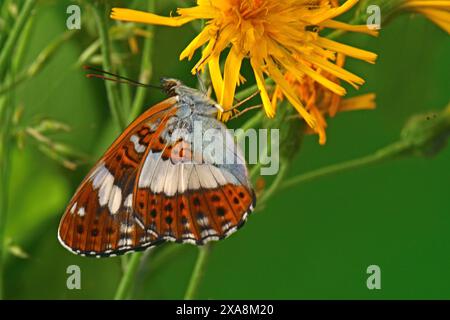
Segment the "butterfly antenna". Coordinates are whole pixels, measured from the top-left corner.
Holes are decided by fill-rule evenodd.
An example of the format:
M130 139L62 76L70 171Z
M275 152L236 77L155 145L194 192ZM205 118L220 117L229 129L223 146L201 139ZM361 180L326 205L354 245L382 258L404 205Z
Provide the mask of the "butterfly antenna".
M104 80L113 81L119 83L130 84L130 85L160 89L161 91L162 87L161 86L157 86L149 84L145 84L129 78L116 74L97 68L90 66L84 66L83 68L86 70L94 71L99 73L101 74L92 73L85 75L89 78L99 78ZM113 76L114 78L104 76L107 75Z

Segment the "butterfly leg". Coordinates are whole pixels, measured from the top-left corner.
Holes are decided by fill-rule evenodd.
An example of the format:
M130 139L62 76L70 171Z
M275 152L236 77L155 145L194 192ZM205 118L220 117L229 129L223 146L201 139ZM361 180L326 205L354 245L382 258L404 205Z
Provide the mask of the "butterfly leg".
M241 116L247 112L253 110L262 108L262 107L261 103L260 105L257 105L249 107L241 111L240 111L231 117L230 117L229 121L237 118Z
M258 90L252 94L244 99L245 100L237 101L239 102L227 110L224 110L224 113L233 111L234 110L238 108L246 103L255 97L260 93L260 90Z

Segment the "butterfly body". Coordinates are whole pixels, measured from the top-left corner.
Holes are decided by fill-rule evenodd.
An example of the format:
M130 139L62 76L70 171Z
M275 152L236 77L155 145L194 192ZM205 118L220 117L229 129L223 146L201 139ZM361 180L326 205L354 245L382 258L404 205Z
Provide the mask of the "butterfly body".
M255 204L255 197L249 180L244 158L224 124L216 119L220 106L202 93L186 86L174 79L162 79L162 85L169 98L145 111L116 140L83 181L68 206L60 224L58 235L62 244L71 251L77 254L100 257L117 255L146 248L167 241L201 245L210 241L223 239L242 226ZM224 152L203 152L209 149L220 150ZM214 139L204 139L208 132Z

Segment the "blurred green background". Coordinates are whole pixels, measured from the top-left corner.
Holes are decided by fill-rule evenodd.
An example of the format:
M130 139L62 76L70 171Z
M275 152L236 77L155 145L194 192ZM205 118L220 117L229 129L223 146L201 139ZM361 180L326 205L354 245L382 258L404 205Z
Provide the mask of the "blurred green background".
M201 299L450 299L450 147L431 159L414 158L396 161L331 176L283 191L271 200L265 210L250 217L245 227L230 238L214 246L199 293ZM349 96L376 91L378 109L341 114L329 121L328 144L320 147L316 136L308 136L289 176L364 155L396 140L405 121L413 114L440 110L449 103L450 65L450 44L448 35L421 16L402 15L384 27L378 39L362 35L346 35L340 41L379 53L379 59L375 66L349 59L346 68L368 80L359 93L351 89ZM24 148L13 150L7 236L27 252L30 258L8 257L5 274L5 297L11 299L108 299L113 297L121 275L120 258L92 259L75 256L62 247L57 240L57 226L67 203L90 166L83 166L72 172L43 154L27 139ZM118 134L110 117L103 81L84 78L85 71L73 66L91 39L83 25L81 30L60 48L40 74L17 88L14 99L25 108L21 123L27 126L46 117L70 124L72 131L52 136L97 159ZM171 299L183 297L197 254L196 247L185 245L166 263L153 271L151 255L139 273L133 297L146 299ZM179 28L156 27L152 83L162 76L177 77L193 87L197 79L190 74L192 62L178 61L178 54L196 34L191 26ZM34 25L24 64L30 64L39 52L66 29L66 9L71 1L42 1L37 8ZM369 291L366 286L366 268L373 263L381 267L382 290ZM66 268L73 264L81 266L82 290L68 290ZM167 14L177 6L174 1L155 1L158 13ZM164 96L151 90L145 102L148 107ZM129 57L124 67L135 71L139 55ZM115 1L116 5L127 6L128 1ZM242 119L229 124L234 127L242 123Z

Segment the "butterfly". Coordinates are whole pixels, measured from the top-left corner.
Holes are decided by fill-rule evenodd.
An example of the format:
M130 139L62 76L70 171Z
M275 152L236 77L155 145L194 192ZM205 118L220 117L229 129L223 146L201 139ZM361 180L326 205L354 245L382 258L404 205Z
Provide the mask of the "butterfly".
M110 257L148 248L167 241L199 245L226 238L242 226L256 205L256 198L250 181L242 152L223 123L217 120L217 112L223 108L200 91L186 86L176 79L161 79L162 90L167 94L167 99L151 107L130 124L121 135L117 138L84 179L69 203L59 225L58 237L62 245L72 252L83 256ZM219 161L217 156L204 154L193 146L196 125L201 127L201 134L211 129L233 161Z

